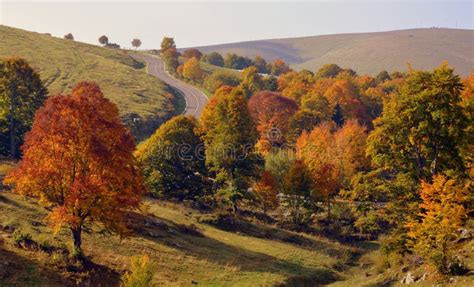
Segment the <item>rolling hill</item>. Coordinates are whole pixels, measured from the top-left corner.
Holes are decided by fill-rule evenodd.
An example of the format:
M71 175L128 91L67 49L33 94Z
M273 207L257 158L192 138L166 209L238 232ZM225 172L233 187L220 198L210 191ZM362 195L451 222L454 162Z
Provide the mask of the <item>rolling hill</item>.
M105 95L118 105L123 120L128 123L136 137L140 139L153 132L160 123L174 114L181 112L184 107L183 100L178 97L174 90L154 77L147 74L144 64L133 59L126 51L106 48L54 37L47 34L42 34L0 25L0 58L4 57L17 56L24 58L38 71L50 94L56 94L69 91L80 80L92 80L98 83Z
M409 62L416 69L431 69L437 66L442 62L446 60L454 67L458 73L465 76L473 71L474 65L474 30L434 28L367 33L341 34L297 38L275 39L233 43L199 47L195 47L205 53L214 51L222 54L231 53L252 57L260 55L269 61L281 58L288 62L295 69L308 69L313 71L328 63L334 63L346 68L351 68L362 74L375 74L383 70L392 71L405 71Z

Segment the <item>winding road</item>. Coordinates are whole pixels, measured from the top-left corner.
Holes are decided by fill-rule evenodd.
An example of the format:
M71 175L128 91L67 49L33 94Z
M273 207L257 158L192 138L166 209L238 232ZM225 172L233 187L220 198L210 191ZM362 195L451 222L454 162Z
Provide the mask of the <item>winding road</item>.
M208 97L202 92L198 89L191 85L181 81L177 79L172 76L165 70L164 63L161 59L155 56L144 54L133 54L132 56L137 59L147 62L147 72L152 75L158 78L167 84L171 86L180 92L184 97L186 104L183 114L193 116L197 118L200 116L204 107L208 101Z

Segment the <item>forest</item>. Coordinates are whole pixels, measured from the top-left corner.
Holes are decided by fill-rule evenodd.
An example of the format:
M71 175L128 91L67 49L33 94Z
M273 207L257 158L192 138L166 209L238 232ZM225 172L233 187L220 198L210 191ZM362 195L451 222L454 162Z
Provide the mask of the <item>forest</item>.
M199 118L179 114L165 122L147 139L137 143L128 128L120 119L118 107L106 97L95 82L80 80L69 93L50 95L38 74L25 59L13 57L0 60L0 154L16 164L3 180L5 191L32 198L47 210L46 224L55 232L67 231L71 240L70 255L77 262L87 262L89 254L82 249L84 233L101 232L130 236L133 229L127 224L130 211L142 209L144 198L186 205L200 213L213 216L208 223L227 230L238 230L250 219L288 231L321 236L350 246L367 241L378 241L385 266L398 266L410 261L410 268L423 268L434 282L447 282L451 276L465 276L473 273L464 255L458 252L471 236L473 209L472 187L474 139L474 73L462 79L447 62L430 71L421 71L408 66L406 71L388 73L384 70L375 76L361 75L348 67L328 64L315 71L293 70L281 59L268 63L261 57L251 59L233 54L223 56L217 53L203 54L195 48L179 53L172 38L164 37L160 51L151 51L163 59L169 72L176 77L206 91L210 99ZM131 270L122 275L123 286L151 286L154 274L152 261L145 255L134 259ZM19 247L32 238L16 230L15 242ZM224 67L211 71L203 70L202 65Z

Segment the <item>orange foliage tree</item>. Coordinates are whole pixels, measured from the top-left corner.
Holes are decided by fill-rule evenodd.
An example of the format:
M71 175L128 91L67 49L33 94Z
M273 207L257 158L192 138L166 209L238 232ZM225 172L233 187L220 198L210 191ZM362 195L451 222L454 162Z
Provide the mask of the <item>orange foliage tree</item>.
M414 219L405 223L409 230L408 235L413 241L415 252L423 256L428 260L442 273L449 273L449 264L453 259L455 233L462 225L463 220L467 217L467 211L463 205L468 199L469 186L461 187L455 179L449 179L442 175L435 175L433 179L433 183L422 181L421 185L420 194L422 201L419 208L423 211L419 214L421 221Z
M107 229L118 232L126 231L122 220L125 209L138 207L144 190L141 177L132 154L135 147L134 140L130 133L120 121L117 107L104 96L96 84L88 82L81 82L73 90L71 95L64 95L49 97L45 104L36 114L31 131L27 135L23 148L23 158L16 169L9 174L5 180L6 184L14 184L14 191L20 194L38 198L40 203L50 208L49 221L56 231L65 226L70 229L73 239L73 255L79 258L82 254L81 245L81 234L83 229L95 221L101 222Z
M186 78L194 82L194 83L198 82L202 79L204 75L204 71L201 69L199 60L197 58L193 57L184 63L182 70L182 75Z
M260 203L262 207L264 214L269 210L275 209L278 205L279 201L278 200L278 194L276 181L272 173L268 171L264 171L261 176L261 177L254 185L254 189L256 196Z
M340 189L348 185L352 176L362 168L368 164L365 155L366 132L364 127L359 124L354 120L346 122L343 127L337 130L333 123L327 122L320 125L313 129L310 133L304 132L296 142L298 155L304 160L312 177L315 199L321 197L325 200L328 210L328 218L330 218L330 208L332 197L334 197Z
M250 114L256 126L260 136L257 146L258 150L263 154L266 154L273 146L280 147L284 146L286 143L286 136L289 131L289 126L290 118L295 114L298 109L297 104L292 100L284 97L277 93L265 91L257 93L251 97L248 103Z

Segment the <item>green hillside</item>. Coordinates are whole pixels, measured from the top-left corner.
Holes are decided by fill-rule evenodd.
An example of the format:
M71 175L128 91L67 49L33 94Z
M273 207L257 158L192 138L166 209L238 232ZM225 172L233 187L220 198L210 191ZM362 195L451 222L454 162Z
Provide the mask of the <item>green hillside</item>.
M118 105L123 119L128 122L132 117L141 117L142 126L133 125L133 129L136 135L151 133L157 125L170 116L180 112L183 108L182 100L178 99L171 89L154 77L147 74L143 63L138 62L129 56L126 51L105 48L58 38L46 35L0 25L0 57L18 56L26 59L39 72L51 95L69 91L80 80L92 80L98 83L106 96Z
M411 63L415 69L431 70L442 62L446 60L455 68L457 73L465 76L474 70L474 30L432 28L430 29L417 29L370 33L358 33L315 36L295 38L262 40L198 47L202 52L207 53L214 51L222 54L233 53L254 58L257 54L269 60L281 58L291 64L292 68L316 70L325 64L334 63L346 68L351 68L361 74L370 74L374 75L383 70L391 71L404 71L407 67L407 63Z

